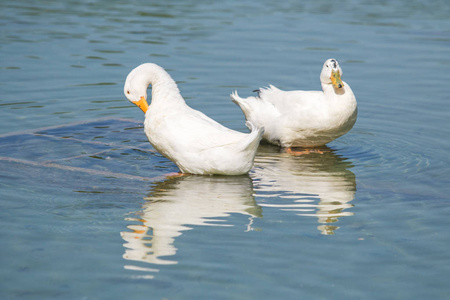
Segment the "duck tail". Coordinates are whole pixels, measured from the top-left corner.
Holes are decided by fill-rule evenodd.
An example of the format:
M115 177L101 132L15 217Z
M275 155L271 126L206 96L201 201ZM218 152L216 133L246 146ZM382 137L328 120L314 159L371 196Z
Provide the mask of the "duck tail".
M251 112L251 109L249 105L246 100L248 100L242 98L238 95L237 91L235 91L230 95L230 99L240 107L244 114L247 120L248 120L248 117Z
M230 97L231 101L232 101L238 105L241 106L241 103L242 105L244 99L241 98L238 94L236 90L230 94Z
M256 127L252 122L248 121L246 121L245 125L249 128L250 132L251 130L249 138L250 142L248 146L250 148L254 148L256 152L256 150L259 145L260 141L261 140L264 133L264 127Z

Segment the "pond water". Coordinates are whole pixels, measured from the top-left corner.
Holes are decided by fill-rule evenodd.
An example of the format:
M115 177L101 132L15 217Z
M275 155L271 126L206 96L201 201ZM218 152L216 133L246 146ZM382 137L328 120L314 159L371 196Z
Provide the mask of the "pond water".
M67 1L41 0L0 2L0 210L0 295L2 299L439 299L449 298L450 247L450 159L450 106L448 86L450 79L450 5L445 1L307 1L119 1L111 0ZM343 78L354 90L360 108L357 123L349 133L329 144L326 152L293 157L274 146L261 145L250 175L233 177L209 176L168 177L179 169L150 147L142 130L143 112L125 100L122 89L125 77L131 69L143 62L154 62L166 68L178 84L188 104L230 128L246 132L242 111L228 99L234 89L246 97L256 88L270 84L286 90L319 90L319 75L325 59L338 58L343 70Z

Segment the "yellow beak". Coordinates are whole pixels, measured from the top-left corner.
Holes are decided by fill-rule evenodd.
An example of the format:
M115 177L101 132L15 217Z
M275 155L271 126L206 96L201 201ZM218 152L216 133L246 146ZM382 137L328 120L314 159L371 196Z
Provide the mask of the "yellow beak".
M139 101L133 103L135 103L145 114L148 109L148 104L144 96L142 96Z
M340 73L338 69L337 71L332 71L331 79L332 83L335 88L342 88L344 85L341 79Z

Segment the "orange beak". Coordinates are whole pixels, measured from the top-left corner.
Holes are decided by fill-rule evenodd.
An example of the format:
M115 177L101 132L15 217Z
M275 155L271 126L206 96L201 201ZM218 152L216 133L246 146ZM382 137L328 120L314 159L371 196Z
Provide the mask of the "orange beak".
M332 83L335 88L342 88L344 85L341 79L340 72L338 71L332 71L331 79Z
M149 107L147 102L144 96L142 96L139 101L135 102L135 103L145 114L148 109L148 107Z

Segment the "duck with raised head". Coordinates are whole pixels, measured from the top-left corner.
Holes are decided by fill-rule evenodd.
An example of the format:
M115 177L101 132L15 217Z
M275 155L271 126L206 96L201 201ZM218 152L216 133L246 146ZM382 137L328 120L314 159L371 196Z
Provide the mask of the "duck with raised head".
M324 64L320 76L322 91L283 91L271 85L267 88L257 90L258 96L250 97L243 99L235 92L231 94L231 100L237 104L243 111L247 120L258 127L264 127L265 131L263 139L273 144L286 148L290 152L291 148L299 147L304 148L311 148L323 146L348 132L356 122L357 116L357 104L355 96L349 85L341 80L342 72L337 59L327 59Z
M145 114L144 129L149 141L156 150L176 164L182 173L206 175L206 174L237 175L245 174L251 169L258 146L264 131L263 127L255 127L250 121L246 123L252 132L247 134L229 129L208 117L200 111L195 110L188 106L181 95L176 83L168 73L161 67L152 63L144 63L131 71L125 80L124 93L128 100L142 109ZM152 85L151 104L147 103L147 90L149 85Z

